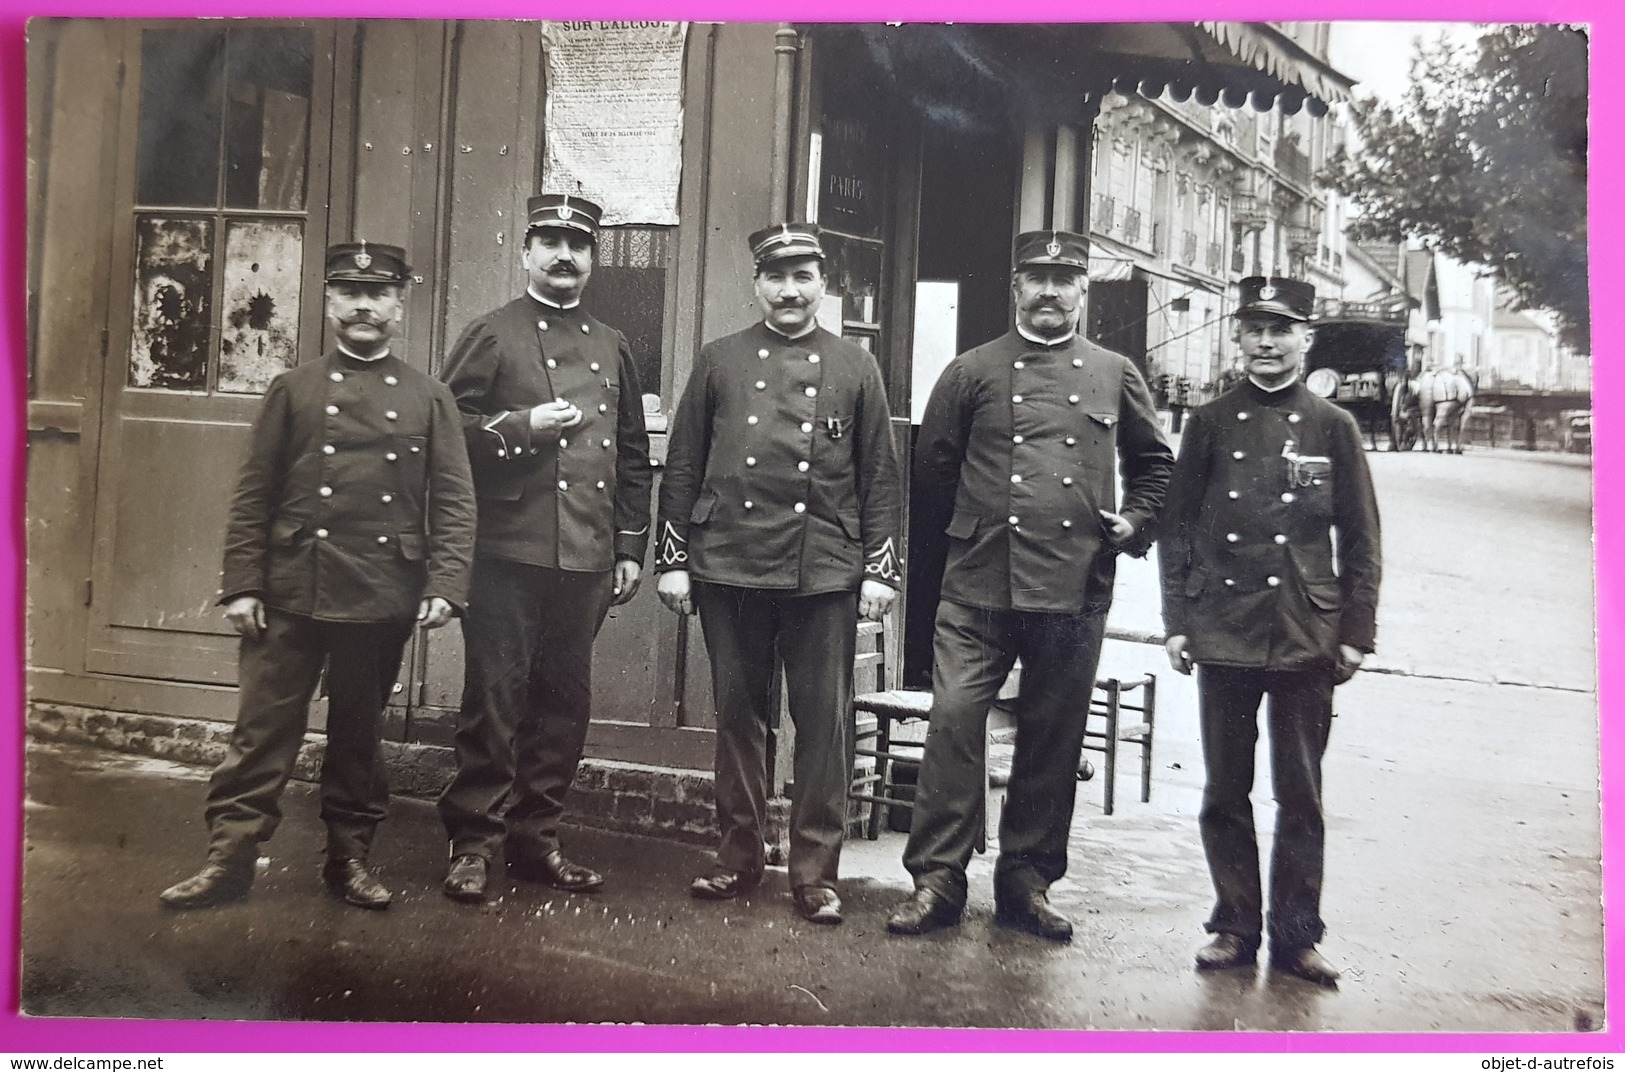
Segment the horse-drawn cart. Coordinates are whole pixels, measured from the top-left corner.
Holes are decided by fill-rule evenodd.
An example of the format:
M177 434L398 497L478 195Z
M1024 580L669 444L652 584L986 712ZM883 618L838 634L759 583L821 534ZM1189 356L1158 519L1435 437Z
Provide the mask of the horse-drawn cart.
M1374 450L1379 432L1387 435L1391 450L1410 450L1417 438L1419 425L1407 406L1408 380L1406 337L1410 298L1398 296L1387 301L1365 303L1322 298L1318 305L1313 341L1305 359L1306 385L1313 392L1351 411Z

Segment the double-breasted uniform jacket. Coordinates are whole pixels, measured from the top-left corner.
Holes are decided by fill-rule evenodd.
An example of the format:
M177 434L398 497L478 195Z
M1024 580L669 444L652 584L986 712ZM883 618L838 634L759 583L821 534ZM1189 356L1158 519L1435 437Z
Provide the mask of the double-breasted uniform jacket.
M1169 635L1186 634L1192 660L1201 663L1280 670L1328 668L1335 663L1339 643L1367 652L1374 650L1376 605L1381 568L1378 508L1358 426L1351 415L1297 383L1270 393L1248 381L1191 414L1170 486L1160 550L1165 624Z
M467 591L475 528L475 502L458 413L445 386L391 355L364 362L337 349L280 375L271 383L252 429L250 444L231 506L223 564L221 604L251 593L276 610L324 621L381 622L413 619L421 599L439 595L461 613Z
M661 492L655 570L686 569L696 581L809 595L858 589L863 578L901 587L898 545L901 507L899 474L890 429L890 413L880 372L871 353L821 328L792 341L761 323L702 347L675 416Z
M921 519L940 532L944 517L949 546L941 598L976 607L1070 614L1103 610L1110 605L1117 550L1144 556L1153 538L1152 528L1173 461L1145 381L1127 358L1076 336L1049 347L1013 331L954 358L938 381L925 410L916 447L914 500L931 513ZM1099 511L1119 512L1135 526L1135 536L1122 546L1110 545ZM1117 510L1116 462L1120 461L1124 488L1123 506Z
M461 411L479 504L478 553L522 563L579 572L608 571L619 558L642 562L648 542L652 476L640 385L625 336L587 314L579 304L567 309L543 303L527 293L469 324L453 349L441 373ZM553 441L531 433L529 409L554 400L567 400L582 411L582 421Z

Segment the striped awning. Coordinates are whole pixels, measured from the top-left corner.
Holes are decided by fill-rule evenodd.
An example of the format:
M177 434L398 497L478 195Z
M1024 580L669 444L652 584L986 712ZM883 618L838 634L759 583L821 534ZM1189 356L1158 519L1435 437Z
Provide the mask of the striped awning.
M1238 107L1294 112L1303 107L1322 115L1330 104L1350 100L1353 81L1267 23L1169 22L1164 23L968 24L806 24L801 29L838 47L832 51L862 62L883 82L928 115L946 123L975 123L1003 110L1064 121L1109 90Z
M1199 26L1241 60L1286 84L1298 86L1312 98L1326 103L1351 101L1351 80L1266 23L1218 22L1200 22Z

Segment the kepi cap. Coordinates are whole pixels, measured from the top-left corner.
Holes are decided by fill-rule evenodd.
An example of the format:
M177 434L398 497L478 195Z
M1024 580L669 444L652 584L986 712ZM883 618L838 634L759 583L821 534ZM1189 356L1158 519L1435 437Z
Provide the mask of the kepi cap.
M1240 301L1235 315L1260 314L1274 315L1305 322L1312 318L1316 293L1315 287L1307 282L1282 276L1253 276L1240 280Z
M751 233L747 240L757 268L776 261L794 258L814 257L822 260L825 256L821 243L821 230L815 223L785 222Z
M1087 273L1089 248L1089 240L1081 234L1054 230L1021 232L1017 237L1014 246L1015 268L1045 265L1069 267Z
M582 233L597 242L603 211L601 206L583 197L559 194L539 194L527 200L528 232L544 228L566 229Z
M405 250L398 246L361 241L332 244L327 248L325 264L325 280L331 281L380 282L400 285L407 283L413 269L407 264Z

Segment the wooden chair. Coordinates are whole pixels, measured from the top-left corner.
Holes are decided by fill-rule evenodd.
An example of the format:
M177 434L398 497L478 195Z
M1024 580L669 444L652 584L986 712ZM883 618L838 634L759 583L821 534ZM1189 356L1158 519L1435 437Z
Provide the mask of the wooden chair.
M1155 712L1156 676L1149 673L1139 680L1127 682L1114 678L1097 681L1092 695L1086 722L1084 748L1104 753L1104 815L1114 814L1117 751L1120 743L1134 744L1140 748L1140 798L1142 803L1149 802Z
M902 657L890 614L885 624L859 623L859 651L855 662L853 716L856 726L856 765L848 799L870 805L863 826L865 838L875 841L892 808L913 811L912 795L904 797L897 774L899 768L918 770L924 753L921 741L897 740L897 730L905 724L928 720L932 699L930 690L891 688ZM1155 708L1155 675L1127 683L1115 678L1097 681L1089 703L1083 748L1104 753L1105 815L1114 813L1117 748L1120 743L1136 744L1141 748L1141 802L1149 802ZM990 713L989 746L1011 742L1014 730L995 727ZM1001 693L1001 701L1014 698L1017 680L1014 674ZM987 815L978 842L978 851L986 851ZM995 786L990 778L984 799L992 800Z
M849 800L868 803L869 809L864 824L865 838L875 841L891 807L912 808L912 800L900 796L896 771L899 766L917 770L921 761L921 746L895 741L895 728L903 722L927 719L933 697L929 690L892 689L891 684L900 670L901 652L894 621L894 615L889 613L885 623L860 622L858 630L859 649L855 662L853 708L857 739L855 753L859 760L849 792Z

